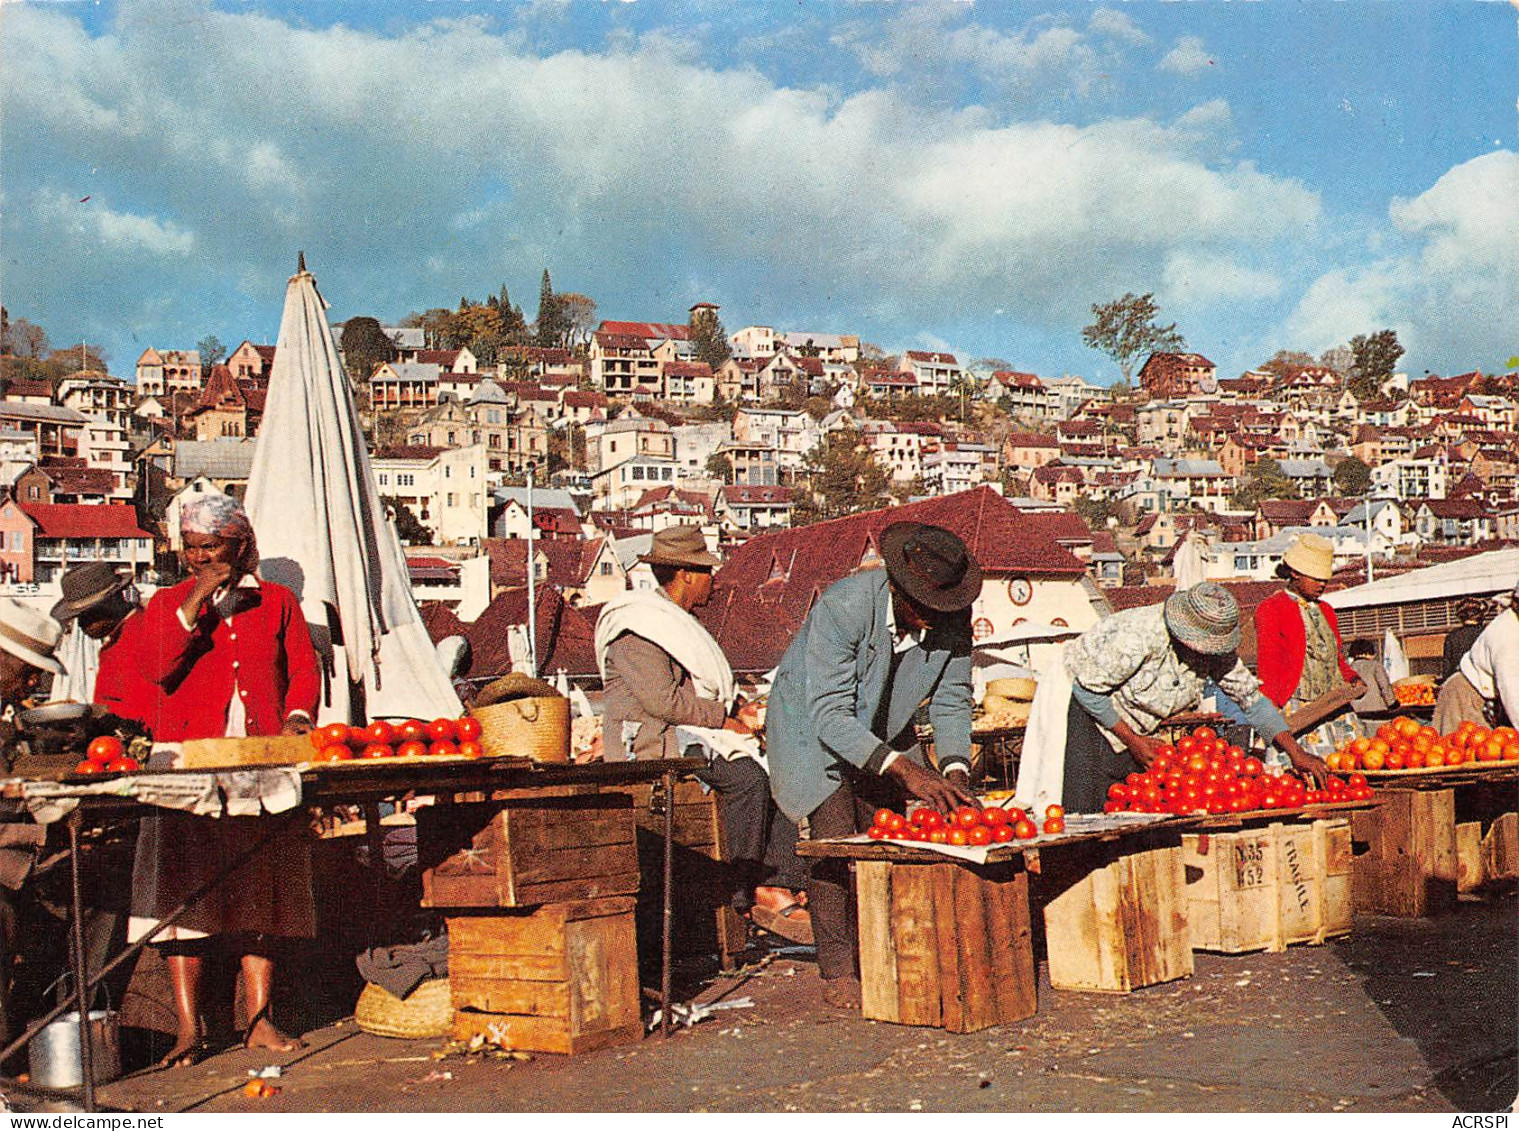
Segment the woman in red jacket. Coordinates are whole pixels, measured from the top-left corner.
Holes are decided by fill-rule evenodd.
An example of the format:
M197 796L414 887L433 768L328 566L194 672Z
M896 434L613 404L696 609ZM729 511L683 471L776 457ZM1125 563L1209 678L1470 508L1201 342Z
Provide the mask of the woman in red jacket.
M188 503L181 512L182 557L190 579L156 594L144 610L139 659L142 674L160 690L149 726L156 740L174 742L208 737L298 734L310 731L319 695L319 667L297 599L286 587L256 578L258 559L252 527L238 502L218 493ZM289 1052L301 1043L277 1029L269 1014L278 939L314 936L309 844L304 816L208 818L173 812L144 821L134 872L132 938L142 937L165 915L274 828L278 834L157 938L166 950L175 996L179 1036L164 1065L191 1065L208 1053L200 1011L201 968L212 936L240 955L248 1026L245 1045Z
M1257 668L1263 693L1287 713L1346 684L1364 693L1364 685L1345 657L1334 610L1320 597L1333 571L1333 545L1320 535L1306 533L1297 538L1287 551L1278 572L1288 583L1286 588L1261 603L1254 613L1257 641ZM1321 756L1360 734L1360 725L1348 708L1299 738L1303 747Z

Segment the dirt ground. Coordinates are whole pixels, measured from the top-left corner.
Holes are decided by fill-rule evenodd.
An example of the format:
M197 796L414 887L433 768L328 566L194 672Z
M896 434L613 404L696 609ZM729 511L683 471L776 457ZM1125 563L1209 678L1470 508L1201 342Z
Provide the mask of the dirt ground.
M1197 955L1195 976L1122 996L1053 991L1041 971L1037 1015L1023 1023L966 1035L866 1021L821 1005L815 968L806 957L775 956L747 975L708 983L701 1000L753 999L753 1007L726 1010L675 1036L571 1058L541 1054L525 1060L433 1055L443 1041L398 1041L364 1034L348 1021L307 1034L309 1050L284 1058L279 1096L257 1101L240 1094L249 1072L268 1060L239 1048L190 1069L139 1074L104 1088L100 1100L111 1107L145 1111L1191 1111L1491 1111L1511 1108L1519 1088L1519 909L1512 893L1435 920L1360 919L1352 936L1279 954Z

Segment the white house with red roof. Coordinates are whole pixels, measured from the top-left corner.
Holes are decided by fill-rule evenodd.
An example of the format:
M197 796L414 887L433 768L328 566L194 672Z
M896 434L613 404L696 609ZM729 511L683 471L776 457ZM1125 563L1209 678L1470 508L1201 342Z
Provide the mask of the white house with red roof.
M746 531L759 531L790 526L793 503L793 489L785 486L726 485L717 492L716 507L718 519L731 528Z
M919 391L925 395L947 395L955 384L965 375L954 353L933 351L907 350L902 356L899 367L902 372L911 373L915 378Z
M47 584L56 581L64 571L85 562L104 561L139 578L153 567L153 536L139 527L134 507L124 504L81 504L19 503L8 499L0 519L6 550L3 556L8 569L15 562L16 574L10 580ZM31 552L30 570L21 564L29 540ZM19 551L13 548L17 534L23 534ZM24 525L30 523L29 539Z
M376 451L371 461L380 494L406 507L418 521L431 532L434 545L477 545L487 536L488 510L486 448L480 443L453 448L406 446Z

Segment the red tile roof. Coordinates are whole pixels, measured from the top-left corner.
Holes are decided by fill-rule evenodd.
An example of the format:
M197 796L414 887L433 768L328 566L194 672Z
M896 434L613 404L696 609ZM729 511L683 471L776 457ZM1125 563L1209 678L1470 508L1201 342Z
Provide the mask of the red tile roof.
M20 508L38 524L38 537L76 539L109 538L147 539L152 536L139 528L135 510L132 506L121 504L34 504L22 503Z
M600 392L572 389L564 393L563 404L569 408L605 408L608 403L606 395Z
M904 356L912 361L943 365L959 365L954 354L943 352L908 350Z
M643 340L671 340L684 341L690 339L690 327L685 324L672 324L648 322L614 321L603 321L598 329L598 333L625 336Z
M374 453L374 458L380 460L407 460L430 461L447 448L418 445L403 445L379 450Z
M728 485L720 489L719 495L730 505L781 504L791 503L794 491L790 487L778 486Z
M461 352L459 349L424 349L416 351L414 360L419 363L430 364L436 364L445 369L450 369L457 362Z
M765 671L776 664L808 613L816 594L860 567L881 529L896 521L918 521L943 526L962 537L989 575L1026 574L1071 577L1085 572L1083 563L988 487L756 536L735 549L728 562L716 574L713 599L698 615L724 648L737 671Z

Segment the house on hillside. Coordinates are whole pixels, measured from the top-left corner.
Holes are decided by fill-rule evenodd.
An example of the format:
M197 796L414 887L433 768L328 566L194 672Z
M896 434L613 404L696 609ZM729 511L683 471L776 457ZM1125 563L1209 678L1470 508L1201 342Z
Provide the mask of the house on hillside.
M790 526L794 494L792 488L783 486L726 485L718 490L715 507L718 519L733 528L744 531L760 531Z
M18 576L14 580L51 584L67 570L86 562L103 561L140 579L153 569L153 536L139 527L134 508L124 504L68 504L22 503L18 507L34 525L31 536L32 552L31 576Z
M1419 502L1414 512L1414 530L1422 542L1461 546L1473 546L1495 537L1495 519L1492 513L1473 498L1455 499L1429 499Z
M1156 352L1149 355L1139 374L1139 386L1154 399L1185 398L1201 393L1211 394L1217 391L1216 366L1204 356L1194 353Z
M902 356L899 368L902 372L912 374L921 393L925 395L948 395L965 374L953 353L933 351L907 350Z

